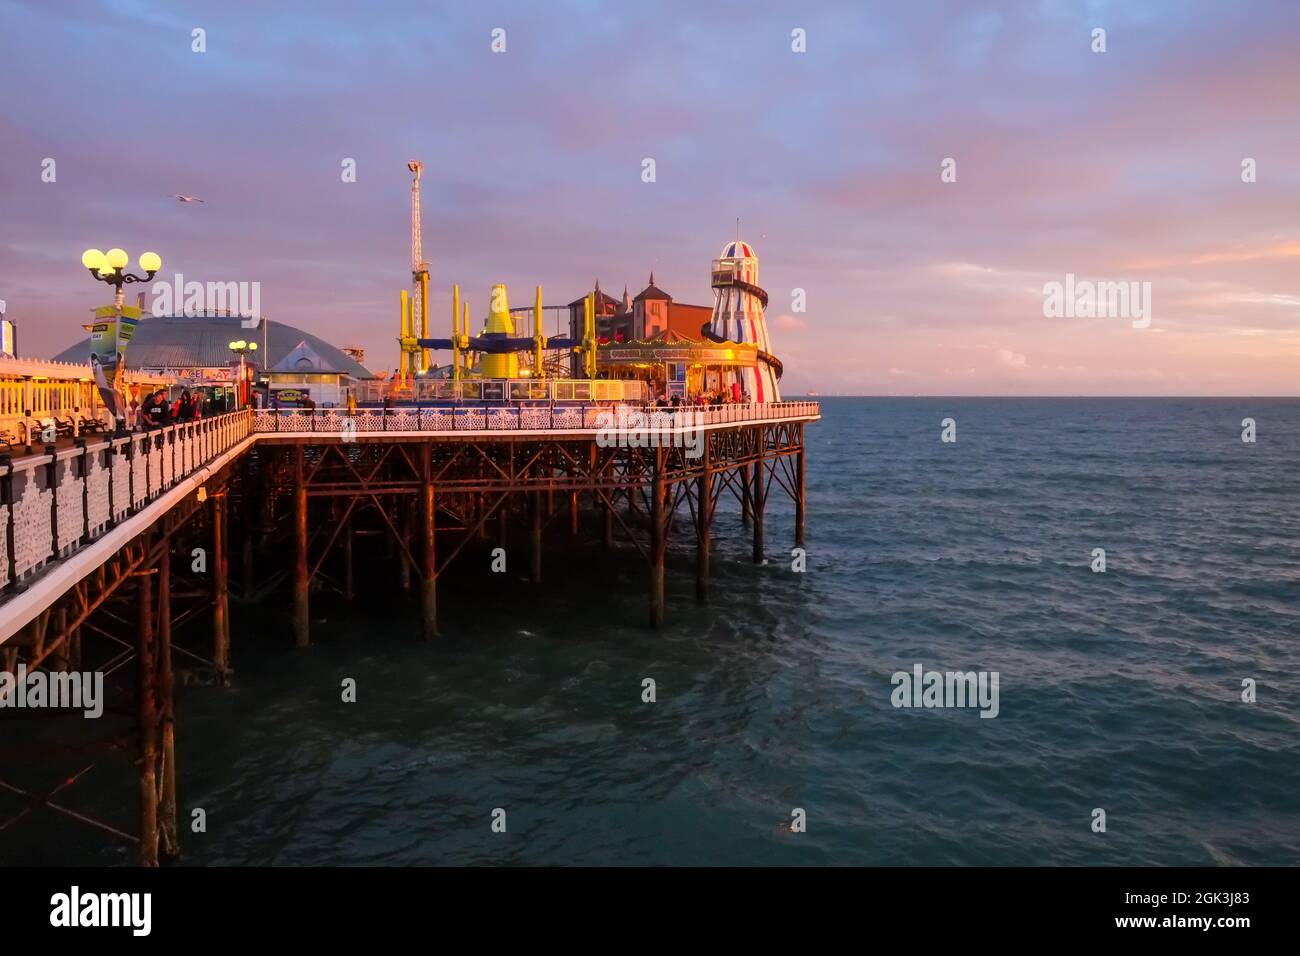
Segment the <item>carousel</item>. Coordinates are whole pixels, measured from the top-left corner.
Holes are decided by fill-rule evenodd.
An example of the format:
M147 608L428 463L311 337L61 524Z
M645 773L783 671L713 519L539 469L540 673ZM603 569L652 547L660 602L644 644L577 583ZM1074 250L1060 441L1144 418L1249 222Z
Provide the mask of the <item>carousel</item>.
M759 361L757 345L750 343L691 339L671 330L665 330L648 338L600 345L597 350L597 368L602 377L614 379L634 379L646 382L654 395L663 397L670 401L692 402L702 395L719 393L729 388L731 382L739 380L741 370L757 368Z

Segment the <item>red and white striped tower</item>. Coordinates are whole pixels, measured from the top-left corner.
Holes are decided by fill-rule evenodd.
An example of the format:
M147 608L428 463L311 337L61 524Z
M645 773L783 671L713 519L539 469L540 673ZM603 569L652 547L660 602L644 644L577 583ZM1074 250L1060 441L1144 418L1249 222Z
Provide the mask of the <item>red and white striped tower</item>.
M764 316L768 295L758 284L758 256L748 243L737 240L728 243L712 265L712 285L715 291L715 302L708 332L708 338L757 345L759 359L756 368L744 368L724 373L724 384L728 386L738 377L742 388L754 402L779 402L780 394L776 369Z

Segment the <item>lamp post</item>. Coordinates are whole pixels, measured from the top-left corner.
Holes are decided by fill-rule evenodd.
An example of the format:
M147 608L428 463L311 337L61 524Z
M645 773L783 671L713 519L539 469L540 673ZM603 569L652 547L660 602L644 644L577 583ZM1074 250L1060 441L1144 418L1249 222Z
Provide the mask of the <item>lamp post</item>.
M239 355L240 362L239 383L236 395L236 411L245 405L245 383L246 379L245 364L245 356L256 352L258 348L257 343L244 340L236 340L229 343L230 350Z
M151 281L161 267L161 259L156 253L148 252L142 253L139 258L139 267L147 273L144 277L123 272L129 261L128 253L119 248L112 248L105 253L97 249L88 249L83 254L81 262L96 279L115 287L115 305L119 314L125 297L121 287L126 284Z
M124 300L123 285L151 281L161 267L161 258L154 252L143 252L139 258L139 266L147 275L136 275L123 271L129 262L129 255L121 248L113 248L105 252L92 248L84 252L81 261L95 279L114 287L115 327L114 357L112 363L112 381L97 382L109 412L114 415L117 435L124 433L123 409L116 408L120 380L123 370L120 358L123 346L120 338L122 326L122 311ZM112 402L107 398L113 395Z

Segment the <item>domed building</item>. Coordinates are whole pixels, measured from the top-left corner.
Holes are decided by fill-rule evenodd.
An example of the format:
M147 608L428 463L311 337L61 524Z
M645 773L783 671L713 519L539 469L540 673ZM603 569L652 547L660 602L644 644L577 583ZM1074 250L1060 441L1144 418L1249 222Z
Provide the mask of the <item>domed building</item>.
M239 356L228 347L232 341L243 340L258 347L245 356L246 375L251 384L265 384L273 399L282 391L281 405L298 404L306 400L320 407L340 405L346 402L347 391L356 382L373 378L372 373L339 348L314 335L291 326L267 319L245 320L224 314L201 313L158 317L148 316L140 321L124 354L127 370L176 376L184 386L201 391L219 402L226 399L236 386L240 365ZM90 347L84 340L58 354L57 361L85 363Z

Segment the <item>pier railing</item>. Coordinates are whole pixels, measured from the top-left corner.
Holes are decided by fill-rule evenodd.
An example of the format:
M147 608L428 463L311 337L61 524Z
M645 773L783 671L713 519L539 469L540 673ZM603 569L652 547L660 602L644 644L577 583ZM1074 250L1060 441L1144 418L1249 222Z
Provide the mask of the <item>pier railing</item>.
M648 383L638 380L549 378L492 379L470 379L459 382L447 379L417 378L410 380L365 380L353 384L353 393L359 402L381 403L385 398L406 403L479 401L490 402L545 401L582 402L645 402L650 396Z
M496 406L360 409L352 414L343 409L291 410L256 410L254 431L298 434L323 433L533 431L594 431L610 427L611 413L620 419L636 411L655 418L651 427L706 426L796 418L813 419L821 415L818 402L786 402L664 408L616 404L592 405L561 405L555 404Z
M164 494L251 434L254 421L251 412L241 411L124 436L80 441L69 447L50 446L43 452L20 456L0 455L0 526L4 538L0 546L0 601L57 559L66 558Z

